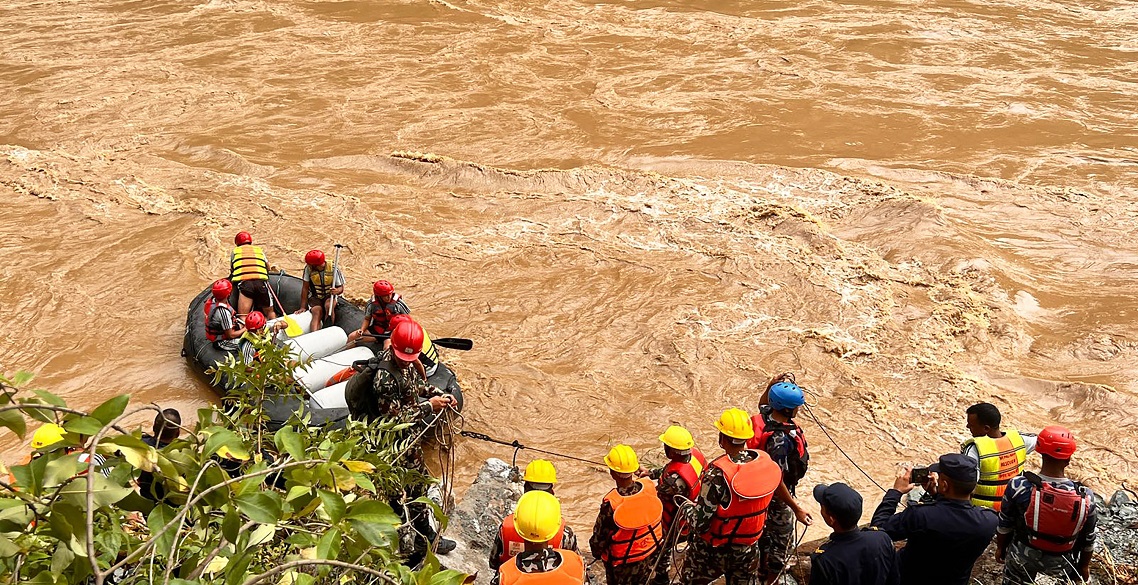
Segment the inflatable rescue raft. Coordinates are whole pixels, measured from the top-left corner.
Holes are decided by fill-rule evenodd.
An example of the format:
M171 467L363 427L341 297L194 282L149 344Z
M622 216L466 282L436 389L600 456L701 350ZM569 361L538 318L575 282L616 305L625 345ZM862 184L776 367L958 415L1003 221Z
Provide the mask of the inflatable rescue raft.
M309 312L290 315L299 308L303 281L298 277L282 274L271 276L268 283L286 312L296 324L289 326L296 335L284 341L297 358L312 358L307 366L297 368L293 373L296 381L306 389L306 396L275 397L265 405L270 417L270 429L279 428L293 413L301 410L310 414L312 426L346 421L348 413L345 396L347 369L355 362L372 358L376 353L368 347L362 346L346 349L348 332L359 329L364 317L364 311L341 298L337 303L334 323L326 322L319 331L310 332L311 316ZM226 359L229 353L218 349L207 339L205 327L205 304L212 295L208 287L189 304L182 353L191 368L224 397L227 391L223 385L214 385L212 374L206 373ZM454 373L442 362L427 370L429 383L456 398L460 411L463 403L462 393ZM229 300L234 307L237 303L237 290Z

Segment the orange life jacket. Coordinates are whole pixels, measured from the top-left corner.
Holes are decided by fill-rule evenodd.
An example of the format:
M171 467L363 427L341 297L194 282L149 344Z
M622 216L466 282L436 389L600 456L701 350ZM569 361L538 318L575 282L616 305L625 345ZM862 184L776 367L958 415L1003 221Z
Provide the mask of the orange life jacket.
M712 546L748 546L758 541L763 531L768 506L782 479L782 470L764 451L755 451L757 457L745 463L734 463L726 453L710 463L722 471L730 492L730 500L726 506L721 505L712 519L707 531L700 536Z
M356 372L356 371L351 365L334 374L327 382L325 387L329 387L346 381L352 377Z
M623 496L614 488L603 499L613 507L613 518L618 528L610 543L602 553L603 560L612 565L620 565L642 561L650 557L659 547L663 540L662 519L663 508L653 483L647 479L640 479L641 489L635 495Z
M503 551L499 558L500 565L502 565L524 550L525 540L521 537L516 528L514 521L514 515L510 513L503 521L499 535L503 544ZM556 535L547 543L553 548L560 548L562 543L564 533L565 525L564 519L562 519L561 526Z
M673 473L677 473L689 487L689 493L684 495L690 500L694 500L698 497L700 490L700 480L703 470L707 468L707 462L705 457L698 449L693 447L691 451L691 458L689 462L670 461L664 468L661 474L661 479ZM678 509L677 503L668 499L662 500L663 512L663 523L665 527L670 526Z
M550 571L531 573L524 573L517 566L516 560L503 564L499 570L499 585L582 585L585 581L585 565L580 556L568 550L553 548L560 555L562 560L558 567Z

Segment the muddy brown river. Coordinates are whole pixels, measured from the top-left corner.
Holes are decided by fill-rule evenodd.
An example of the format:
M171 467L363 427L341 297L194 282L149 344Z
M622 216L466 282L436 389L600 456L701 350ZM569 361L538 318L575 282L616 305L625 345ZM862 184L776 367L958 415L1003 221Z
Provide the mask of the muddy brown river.
M926 463L965 439L963 409L981 399L1000 405L1010 426L1035 431L1053 420L1072 427L1081 441L1075 472L1096 489L1135 477L1138 223L1138 4L1128 0L770 2L634 0L610 3L437 0L311 2L228 0L74 2L11 0L0 5L0 245L6 270L0 288L0 369L38 371L37 383L88 409L118 393L190 411L215 398L179 357L187 302L224 273L234 232L250 229L273 263L298 273L305 250L343 243L349 296L363 299L374 279L389 278L431 333L474 339L474 351L446 353L467 390L466 429L599 461L611 444L628 441L650 462L663 460L656 437L669 423L688 425L706 450L715 453L713 419L729 405L754 409L760 385L775 371L796 371L819 420L866 471L885 484L899 461ZM571 523L587 533L609 480L598 467L556 459ZM806 416L813 460L806 482L847 480L875 504L876 490ZM459 485L469 482L483 457L510 457L505 448L466 440L459 445ZM0 440L9 464L26 449L7 433Z

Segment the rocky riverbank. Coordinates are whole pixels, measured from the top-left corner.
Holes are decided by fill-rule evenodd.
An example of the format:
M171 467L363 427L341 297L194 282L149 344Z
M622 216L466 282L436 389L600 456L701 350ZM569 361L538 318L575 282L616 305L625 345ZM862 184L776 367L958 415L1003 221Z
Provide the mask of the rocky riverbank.
M487 565L487 558L497 529L503 517L511 512L522 492L520 483L512 481L510 465L493 457L485 462L472 485L452 513L446 535L458 542L457 549L442 559L447 567L475 575L475 584L482 585L489 583L492 574ZM1138 584L1138 494L1124 488L1115 492L1109 500L1099 499L1099 528L1095 559L1092 565L1092 582L1123 585ZM983 585L1001 585L1002 564L995 562L994 545L981 557L973 572L974 582ZM801 544L798 549L795 562L784 579L785 582L806 583L809 579L809 555L821 544L822 539ZM603 571L593 571L594 584L603 583ZM577 530L583 546L587 535L581 532L582 527ZM587 550L583 550L587 561L591 560ZM1040 583L1049 582L1041 578Z

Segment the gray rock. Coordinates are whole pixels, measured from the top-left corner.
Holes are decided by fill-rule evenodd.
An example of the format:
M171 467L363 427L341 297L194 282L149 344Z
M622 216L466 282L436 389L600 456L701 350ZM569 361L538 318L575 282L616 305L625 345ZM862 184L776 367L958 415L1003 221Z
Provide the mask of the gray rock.
M454 552L439 558L443 566L477 576L475 583L480 585L489 583L492 573L488 567L487 560L494 538L503 518L512 512L522 493L522 485L512 480L516 477L509 464L499 459L491 458L484 463L475 480L451 515L445 535L458 543Z

